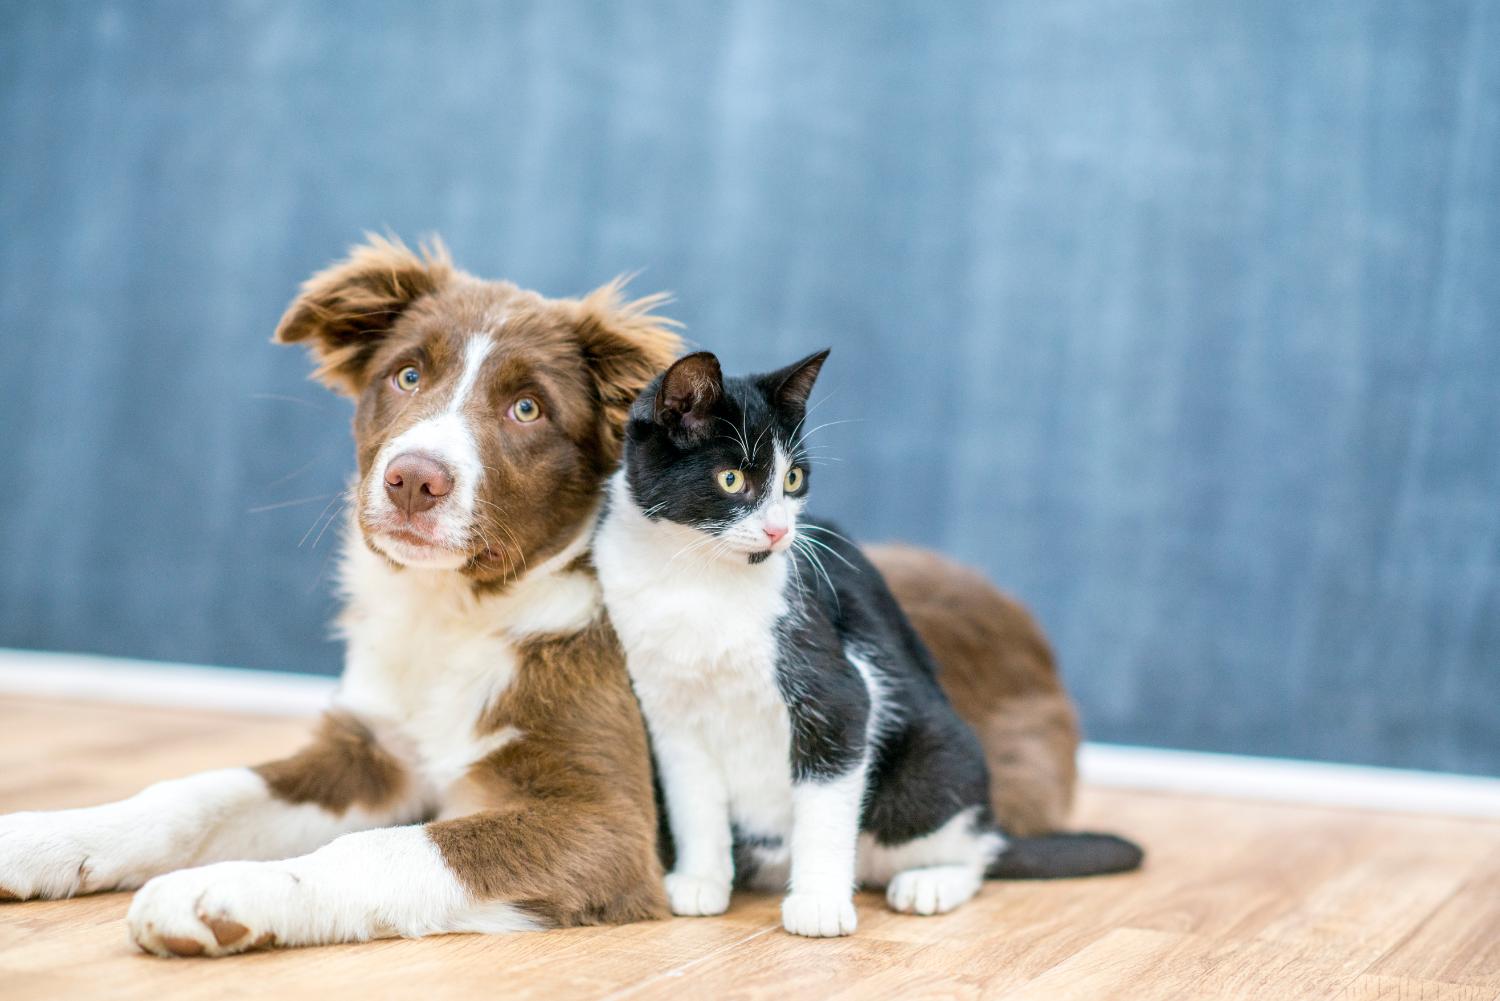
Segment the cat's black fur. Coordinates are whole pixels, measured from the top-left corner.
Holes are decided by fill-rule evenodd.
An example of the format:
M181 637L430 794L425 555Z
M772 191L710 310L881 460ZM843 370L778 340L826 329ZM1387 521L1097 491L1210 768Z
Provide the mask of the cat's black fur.
M851 646L875 666L884 682L860 826L883 845L894 846L935 831L960 811L975 807L977 830L996 830L982 748L976 735L956 714L937 682L937 664L873 565L829 522L798 516L799 544L788 554L794 562L789 602L794 612L778 621L777 683L791 720L790 764L794 783L845 774L864 754L871 703L866 685L843 651ZM774 473L774 442L791 445L789 458L805 472L796 498L810 489L811 467L804 440L807 400L828 350L766 375L724 379L716 357L704 351L682 359L641 392L627 420L623 464L631 499L648 518L692 526L713 535L727 528L758 502ZM1111 835L1069 834L1013 839L987 870L992 878L1051 878L1126 871L1141 864L1137 846ZM754 874L757 849L780 847L781 836L734 826L736 882L742 883ZM727 494L714 482L718 470L743 469L748 487L738 494ZM659 784L662 862L671 870L676 855ZM755 564L770 556L769 550L746 557Z
M889 847L935 831L960 811L974 806L979 830L995 830L982 747L973 731L957 716L936 681L936 664L876 569L829 521L798 517L797 531L810 533L788 553L795 565L788 602L794 612L780 620L777 681L791 718L791 762L793 782L831 778L845 773L865 754L867 724L872 707L866 685L843 651L852 646L874 665L883 681L881 716L872 753L861 828ZM805 472L798 498L810 489L810 464L801 436L811 387L829 351L822 351L774 373L740 378L723 378L717 360L705 351L684 360L696 370L685 379L687 394L660 375L638 398L627 425L624 464L632 500L653 520L663 519L713 533L733 522L762 498L774 469L773 441L792 445L790 460ZM744 470L748 486L738 494L726 494L714 479L724 467ZM759 832L737 832L741 839L763 838ZM739 862L752 853L737 852Z

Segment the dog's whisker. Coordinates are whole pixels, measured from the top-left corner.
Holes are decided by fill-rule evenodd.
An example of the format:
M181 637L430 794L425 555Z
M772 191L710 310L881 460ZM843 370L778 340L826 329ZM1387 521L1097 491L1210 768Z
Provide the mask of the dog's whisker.
M326 494L294 500L281 502L248 509L246 513L259 513L271 510L314 502L320 499L325 499L338 496L345 491L341 491L333 494Z
M347 502L341 505L327 521L315 539L311 548L315 549L322 536L329 526L334 523L338 516L347 506Z
M304 597L311 595L317 587L326 571L329 562L337 552L337 547L331 546L321 565L319 570L312 583L304 593Z
M330 448L325 450L307 463L295 470L267 484L265 489L271 489L302 474L327 457L336 449Z
M325 414L333 413L325 407L307 400L284 395L272 394L248 394L248 398L260 400L271 400L295 403L311 408Z
M329 509L338 498L348 493L347 490L334 495L322 511L317 517L299 542L297 548L300 548L306 540L312 533Z

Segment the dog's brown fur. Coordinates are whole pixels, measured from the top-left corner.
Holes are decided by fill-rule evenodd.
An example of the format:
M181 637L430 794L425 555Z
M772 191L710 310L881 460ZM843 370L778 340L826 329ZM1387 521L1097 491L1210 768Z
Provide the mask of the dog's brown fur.
M1058 676L1052 652L1038 624L1021 605L1000 592L977 572L930 552L906 546L870 546L866 551L939 663L939 682L958 713L980 736L990 774L993 809L1003 829L1015 835L1035 835L1063 829L1071 808L1076 780L1075 756L1080 737L1076 714Z
M310 744L292 757L254 768L276 797L293 804L312 803L332 812L343 814L352 804L376 810L394 801L404 792L408 778L399 760L377 741L369 726L351 714L337 711L325 714Z
M667 916L654 840L655 810L646 815L653 827L636 822L641 804L653 799L646 734L626 672L622 651L607 620L601 619L580 633L527 642L515 681L480 725L488 731L513 726L525 736L504 746L470 770L469 788L485 805L483 812L433 824L428 828L452 870L482 899L508 899L557 926L612 923Z

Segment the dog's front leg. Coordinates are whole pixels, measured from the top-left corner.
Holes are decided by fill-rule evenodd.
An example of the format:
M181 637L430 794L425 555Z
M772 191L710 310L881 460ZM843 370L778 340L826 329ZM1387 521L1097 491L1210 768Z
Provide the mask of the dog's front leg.
M171 873L149 881L137 894L127 917L131 937L143 949L163 956L226 955L266 945L308 945L457 932L503 932L582 924L617 923L667 916L649 824L634 825L619 791L602 786L586 789L588 799L519 797L508 806L426 824L349 834L304 857L275 862L227 862Z
M130 937L141 949L163 956L221 956L269 945L297 946L455 932L495 932L539 929L542 925L528 914L502 901L480 902L458 878L423 825L357 832L337 839L307 856L273 862L226 862L174 872L152 879L136 894L127 916Z
M414 820L423 810L400 763L381 746L366 726L344 713L327 716L311 745L295 757L256 768L221 769L154 784L130 799L94 807L48 812L26 812L0 816L0 899L57 898L95 891L134 888L164 872L220 860L284 858L309 852L343 833Z

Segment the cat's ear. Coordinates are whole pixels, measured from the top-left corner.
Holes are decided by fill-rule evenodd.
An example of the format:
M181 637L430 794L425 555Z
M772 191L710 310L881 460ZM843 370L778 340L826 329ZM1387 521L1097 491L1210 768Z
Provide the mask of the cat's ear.
M671 365L664 375L655 399L655 420L672 432L685 432L689 437L708 433L714 418L713 411L725 395L719 361L711 352L701 351L684 356Z
M806 406L814 384L823 364L832 350L824 349L762 378L762 384L767 388L771 403L778 407L788 406L802 408Z
M313 375L337 392L353 396L364 387L365 367L400 315L420 297L439 290L453 279L455 270L442 243L434 237L431 246L421 246L421 257L407 248L400 240L367 233L367 243L352 248L349 257L310 277L283 316L272 339L279 343L305 342L318 367Z

